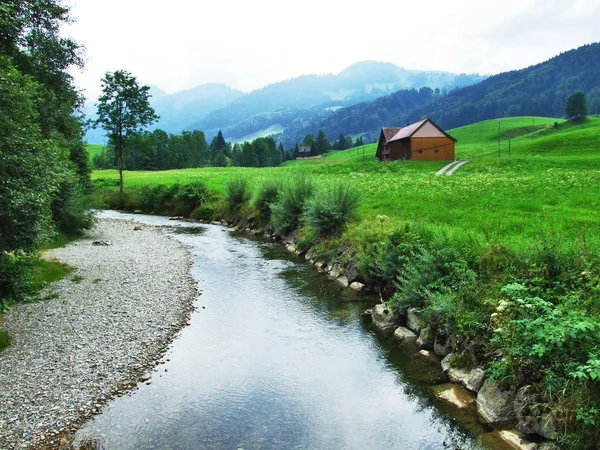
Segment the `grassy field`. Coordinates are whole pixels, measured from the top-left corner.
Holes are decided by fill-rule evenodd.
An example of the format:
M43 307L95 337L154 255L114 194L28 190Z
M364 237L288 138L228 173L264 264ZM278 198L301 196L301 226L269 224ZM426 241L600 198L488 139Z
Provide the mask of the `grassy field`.
M385 215L384 228L396 226L401 221L424 222L446 229L467 231L482 242L497 243L516 248L537 245L544 239L567 241L579 240L600 249L600 117L590 117L584 124L573 124L560 119L523 117L500 119L501 149L498 157L498 119L450 130L451 134L458 139L457 158L467 158L471 160L452 176L436 176L435 172L446 164L439 161L425 162L409 161L381 163L375 159L376 144L347 150L330 152L324 158L289 162L279 168L211 168L179 170L160 172L125 172L126 191L148 183L173 184L201 180L217 194L223 194L226 180L239 176L246 177L254 187L271 178L287 178L301 173L311 176L319 186L342 182L349 183L359 191L361 198L359 221L351 226L349 232L380 225L379 215ZM118 178L117 171L95 171L92 176L99 186L115 189ZM510 158L508 152L508 135L512 135Z
M98 144L86 144L86 149L89 155L89 160L92 167L93 169L93 158L98 155L101 154L104 148L104 145Z
M600 439L600 352L600 302L600 138L600 117L591 117L580 125L551 118L500 118L500 155L498 151L498 120L487 121L449 131L458 139L457 157L471 160L451 176L434 174L447 162L401 161L381 164L375 157L376 144L332 153L318 159L291 161L279 168L209 168L162 172L126 172L126 204L130 208L161 208L147 198L163 198L164 190L153 188L141 195L140 188L146 183L166 185L200 180L222 199L227 181L239 176L246 178L255 193L266 180L288 179L300 174L312 179L318 188L342 182L360 194L358 217L341 236L314 239L314 215L304 215L307 225L297 230L299 247L312 250L325 260L349 258L392 309L418 307L435 333L455 332L460 343L455 353L482 362L488 376L507 385L531 385L548 396L538 407L557 419L559 447L570 450L591 449ZM97 171L92 174L100 193L119 205L117 171ZM210 201L196 208L196 217L209 219L226 204ZM174 208L179 197L172 195L167 206ZM336 204L327 202L326 221ZM235 206L247 216L251 208ZM321 188L312 199L324 199ZM285 188L281 198L291 198Z

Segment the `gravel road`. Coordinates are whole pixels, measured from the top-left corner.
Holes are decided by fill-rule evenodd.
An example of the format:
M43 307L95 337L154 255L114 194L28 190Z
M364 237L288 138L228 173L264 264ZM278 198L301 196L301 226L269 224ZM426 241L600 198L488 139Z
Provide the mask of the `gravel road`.
M48 298L37 303L17 305L2 318L2 328L12 337L12 345L0 354L0 449L67 447L72 434L82 422L99 411L110 398L127 392L141 381L163 355L175 335L185 324L193 307L192 303L198 294L194 283L189 274L190 256L179 242L167 236L161 228L146 227L125 221L100 219L94 230L78 241L67 246L47 252L46 258L56 258L78 269L66 278L49 286L43 294ZM112 245L104 246L92 245L94 241L108 241Z

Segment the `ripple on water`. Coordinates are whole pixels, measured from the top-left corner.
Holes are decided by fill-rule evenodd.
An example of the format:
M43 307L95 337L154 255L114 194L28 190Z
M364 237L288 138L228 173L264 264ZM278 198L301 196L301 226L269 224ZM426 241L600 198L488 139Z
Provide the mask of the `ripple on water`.
M292 257L276 245L224 233L219 226L203 225L200 232L171 232L189 248L193 258L192 272L204 294L198 300L203 307L194 312L191 323L173 344L168 356L170 361L157 367L150 385L141 385L133 394L116 399L77 434L78 443L85 436L98 436L106 449L119 449L260 448L325 449L334 448L363 449L417 449L478 448L477 444L448 418L434 408L427 390L406 380L399 358L409 362L410 355L400 355L375 337L360 321L360 312L364 304L345 301L341 290L307 265L293 262ZM179 225L163 218L135 215L127 218L155 225Z

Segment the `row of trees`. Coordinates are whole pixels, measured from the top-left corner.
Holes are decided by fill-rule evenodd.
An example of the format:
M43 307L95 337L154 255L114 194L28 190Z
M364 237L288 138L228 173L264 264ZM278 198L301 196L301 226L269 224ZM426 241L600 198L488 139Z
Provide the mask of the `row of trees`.
M250 167L265 167L278 166L288 158L282 144L277 145L276 141L271 137L257 138L251 142L245 142L242 144L234 144L231 155L231 161L233 166Z
M79 46L73 41L60 35L60 26L69 21L69 10L56 0L3 0L0 6L0 264L0 310L13 301L21 299L30 290L33 265L39 245L50 238L55 232L76 233L92 223L85 211L83 197L90 185L87 155L82 140L82 125L75 113L83 102L68 70L83 66Z
M162 130L158 129L151 132L146 131L130 134L124 142L122 158L124 170L165 170L213 166L218 167L230 166L261 167L277 166L286 160L286 153L281 144L277 145L274 139L270 137L257 139L252 142L231 145L230 141L226 142L221 131L215 137L209 146L203 131L185 131L180 134L168 134ZM110 143L102 153L94 157L93 164L96 169L111 169L119 166L119 158L116 147Z
M130 170L165 170L213 166L227 166L227 158L231 153L231 146L225 142L221 134L209 146L202 131L186 131L179 134L169 134L160 129L150 132L146 131L129 135L124 145L123 160L124 168ZM118 166L116 150L113 145L109 145L102 153L94 157L93 164L96 169L110 169Z
M355 147L365 145L362 136L360 136L354 141L351 136L340 133L338 140L331 142L328 139L326 134L323 129L320 128L315 139L311 133L306 134L301 145L305 147L310 147L310 156L314 156L321 155L330 150L344 150ZM299 156L307 156L299 154L299 145L295 145L294 152L290 154L290 158L294 159Z

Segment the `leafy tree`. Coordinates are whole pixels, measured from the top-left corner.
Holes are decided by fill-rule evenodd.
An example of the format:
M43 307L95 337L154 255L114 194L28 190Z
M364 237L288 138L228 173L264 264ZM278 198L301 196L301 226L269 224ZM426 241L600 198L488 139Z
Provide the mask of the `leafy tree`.
M43 237L50 219L50 207L52 196L59 188L59 179L63 175L58 150L50 141L43 139L39 119L39 113L36 107L36 100L40 86L30 77L24 75L17 70L5 56L0 57L0 137L0 251L13 251L21 249L32 252Z
M224 151L226 148L226 142L224 138L223 134L221 130L219 130L217 136L214 137L212 141L210 146L212 151L213 150L220 151Z
M565 107L565 115L568 120L577 120L585 118L588 114L587 104L586 99L585 93L581 91L577 91L572 94L568 97Z
M38 245L53 234L57 228L68 233L74 233L90 225L90 218L86 215L82 195L90 186L87 156L82 141L81 121L75 112L83 101L73 83L70 69L83 66L79 46L73 41L60 35L60 26L70 21L68 8L61 5L60 0L3 0L0 4L0 310L9 302L22 298L29 290L33 265Z
M231 154L232 165L235 166L241 166L242 164L242 155L240 147L238 143L234 143Z
M320 129L317 135L317 137L315 141L316 152L319 156L325 153L330 150L331 146L331 145L323 129Z
M344 150L347 148L346 145L346 141L345 137L343 133L340 133L339 137L337 141L334 145L334 148L338 150Z
M588 98L589 112L592 114L599 114L600 112L600 87L593 87L588 94Z
M307 134L306 134L302 142L302 146L311 146L314 142L314 136L313 138L312 134L309 133Z
M139 132L142 127L147 126L156 121L158 117L149 103L149 86L140 87L135 77L125 70L118 70L113 73L107 72L102 80L102 95L98 98L97 110L98 118L94 123L95 127L101 126L107 133L110 144L114 147L120 178L120 193L123 194L123 153L127 139Z
M242 148L242 166L247 167L259 167L259 161L256 153L252 144L248 142L244 142Z
M215 156L213 159L212 164L215 167L226 167L227 165L227 159L225 155L222 151L219 151Z

